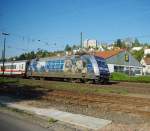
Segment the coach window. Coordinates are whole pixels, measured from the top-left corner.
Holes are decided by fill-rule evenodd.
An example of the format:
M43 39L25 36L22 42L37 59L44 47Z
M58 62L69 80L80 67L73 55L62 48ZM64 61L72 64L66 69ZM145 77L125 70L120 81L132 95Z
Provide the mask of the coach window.
M19 65L19 71L21 69L21 65Z
M3 66L1 66L1 70L5 69L5 65L3 69Z
M16 69L16 65L12 65L12 69Z
M6 64L5 69L10 69L8 64L7 66Z
M22 70L23 68L23 63L22 65Z

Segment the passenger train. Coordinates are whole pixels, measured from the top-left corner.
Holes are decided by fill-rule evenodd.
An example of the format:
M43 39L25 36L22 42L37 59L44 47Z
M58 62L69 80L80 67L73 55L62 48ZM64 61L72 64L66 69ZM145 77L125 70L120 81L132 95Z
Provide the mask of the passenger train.
M54 57L47 58L33 59L29 61L27 60L21 61L17 61L5 62L4 70L4 75L7 76L19 76L29 78L37 78L35 79L42 78L62 78L66 80L79 80L83 81L102 82L108 82L109 80L110 73L109 72L108 67L104 59L100 57L95 56L93 55L86 54L82 55L77 55ZM4 64L0 63L0 75L2 75L3 73L3 65Z

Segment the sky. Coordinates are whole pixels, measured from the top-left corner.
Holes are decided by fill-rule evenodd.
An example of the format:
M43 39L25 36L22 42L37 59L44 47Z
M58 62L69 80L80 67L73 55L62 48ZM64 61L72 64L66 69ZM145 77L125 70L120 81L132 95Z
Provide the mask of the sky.
M39 49L45 49L49 51L63 50L66 44L70 44L71 45L80 43L80 32L83 32L83 39L95 39L99 41L107 42L109 43L119 38L133 37L137 37L141 41L146 42L150 42L150 1L148 0L0 0L0 32L5 32L9 33L9 36L6 36L6 57L22 54L20 53ZM3 38L5 37L0 34L0 57L3 46Z

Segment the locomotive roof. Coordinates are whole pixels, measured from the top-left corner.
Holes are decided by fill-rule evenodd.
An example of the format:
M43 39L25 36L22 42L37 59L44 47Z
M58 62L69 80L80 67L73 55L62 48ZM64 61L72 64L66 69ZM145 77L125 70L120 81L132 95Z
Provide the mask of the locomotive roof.
M76 56L81 56L79 55L72 55L68 56L57 56L44 58L40 58L39 61L50 60L64 60L62 59L70 58Z
M67 57L65 56L55 56L51 57L41 58L38 59L42 61L44 60L55 59L55 60L58 59L65 59Z
M41 58L38 59L39 61L50 60L62 60L68 58L70 58L76 56L83 56L81 55L71 55L69 56L55 56L51 57ZM16 61L5 61L5 63L15 63L26 62L29 60L20 60ZM91 55L87 54L85 55L89 56ZM32 59L32 60L36 60L37 59ZM1 65L3 63L1 62L0 62Z

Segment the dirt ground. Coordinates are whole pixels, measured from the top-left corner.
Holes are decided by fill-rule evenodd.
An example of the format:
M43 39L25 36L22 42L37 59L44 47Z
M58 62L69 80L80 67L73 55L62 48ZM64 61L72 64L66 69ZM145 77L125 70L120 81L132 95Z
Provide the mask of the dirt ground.
M50 90L43 90L41 93L41 89L35 91L30 89L16 88L15 85L4 85L0 87L0 95L4 94L17 96L21 102L25 104L32 105L40 107L54 107L60 110L76 113L92 116L106 119L111 120L112 120L113 124L112 124L102 130L123 131L128 131L133 130L138 131L136 130L143 131L149 131L150 129L150 84L138 83L120 82L122 83L112 83L108 85L94 85L94 88L104 88L109 86L111 88L123 88L128 89L129 94L125 95L115 94L93 94L87 93L89 94L84 94L72 91ZM21 95L15 92L19 89L19 93L23 93ZM52 83L48 81L47 83ZM11 92L10 90L11 87Z

